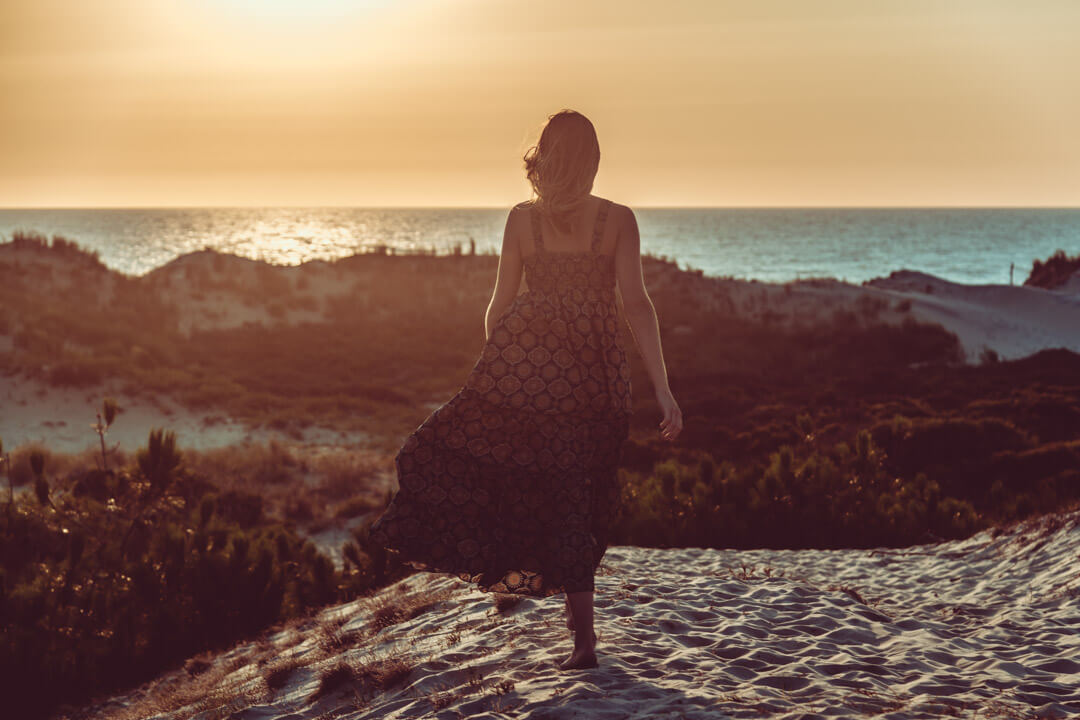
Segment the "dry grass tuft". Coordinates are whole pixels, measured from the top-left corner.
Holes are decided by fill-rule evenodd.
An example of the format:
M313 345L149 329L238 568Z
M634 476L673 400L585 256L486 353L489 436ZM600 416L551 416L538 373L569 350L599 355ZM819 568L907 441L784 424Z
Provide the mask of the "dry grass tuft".
M448 648L452 647L460 642L462 635L460 629L456 629L448 634L445 640L445 647Z
M467 678L467 683L469 692L478 693L482 691L486 682L479 667L475 666L471 666L466 670Z
M279 690L286 685L295 670L304 664L297 657L290 657L290 658L276 662L268 667L263 677L268 688L273 691Z
M504 614L514 609L525 599L521 595L500 593L496 595L494 605L497 613Z
M213 666L207 657L200 657L192 658L185 662L183 668L188 675L193 677L202 674Z
M309 699L314 700L329 694L354 681L357 679L357 673L350 665L343 661L338 663L326 671L321 674L318 688Z
M348 618L341 616L323 622L316 628L316 642L322 657L339 654L347 646L350 635L341 631L343 625L347 622Z
M382 659L374 660L359 667L356 671L356 676L368 683L372 689L383 692L394 686L406 678L415 669L412 661L404 655L394 655Z
M375 634L386 628L418 616L432 609L448 599L452 594L450 590L423 590L411 594L400 591L392 595L384 594L377 595L369 601L370 616L368 627L370 633Z
M449 691L434 692L428 698L434 710L440 710L444 709L457 699L464 697L464 693Z

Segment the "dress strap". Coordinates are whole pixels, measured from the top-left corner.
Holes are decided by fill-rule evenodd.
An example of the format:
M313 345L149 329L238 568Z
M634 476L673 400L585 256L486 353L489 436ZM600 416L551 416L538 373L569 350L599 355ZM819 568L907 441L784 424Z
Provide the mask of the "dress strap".
M537 254L544 251L542 236L541 219L535 207L531 206L529 209L533 234L534 250Z
M591 246L591 252L598 253L601 243L605 224L608 211L612 201L608 200L604 200L599 207L593 234Z

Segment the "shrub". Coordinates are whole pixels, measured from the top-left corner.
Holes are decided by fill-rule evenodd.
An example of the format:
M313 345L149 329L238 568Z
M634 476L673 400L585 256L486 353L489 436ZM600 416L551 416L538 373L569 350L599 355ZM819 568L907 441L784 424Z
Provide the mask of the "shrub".
M71 472L65 480L54 477L50 455L41 449L19 455L46 490L47 507L32 497L19 497L10 512L0 512L0 602L6 629L0 636L0 675L11 690L4 698L5 713L22 718L44 717L63 703L75 705L99 695L143 682L195 654L222 649L273 624L331 602L350 600L373 587L374 568L362 565L342 574L309 542L261 516L256 496L220 491L209 478L197 476L184 463L171 433L156 430L131 464L114 463L109 473L92 466L93 454L85 455L90 465ZM380 568L379 580L388 582L407 574L403 568Z
M1072 257L1066 255L1063 249L1058 249L1053 255L1044 262L1037 259L1033 261L1032 269L1023 285L1051 289L1056 288L1063 284L1074 274L1080 271L1080 254Z
M650 474L619 472L623 512L613 528L614 543L646 546L759 547L790 548L821 547L868 547L922 542L929 532L942 537L961 537L987 522L968 498L950 496L938 482L920 471L901 479L891 472L887 452L875 442L872 431L864 429L856 433L853 450L843 442L827 453L812 445L801 448L785 445L770 454L767 465L737 469L725 463L718 468L707 454L694 464L670 459L656 464Z

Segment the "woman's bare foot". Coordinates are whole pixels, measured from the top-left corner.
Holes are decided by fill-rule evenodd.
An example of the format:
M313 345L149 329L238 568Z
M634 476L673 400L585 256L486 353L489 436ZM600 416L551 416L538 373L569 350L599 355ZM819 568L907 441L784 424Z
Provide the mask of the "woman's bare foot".
M581 669L598 667L598 663L594 647L585 647L575 648L571 655L558 666L562 670Z
M598 667L595 651L596 641L596 635L593 625L594 616L593 607L593 590L570 593L566 594L568 621L567 626L574 629L574 649L570 656L558 666L562 670ZM573 623L576 617L577 623ZM580 630L575 629L580 626Z

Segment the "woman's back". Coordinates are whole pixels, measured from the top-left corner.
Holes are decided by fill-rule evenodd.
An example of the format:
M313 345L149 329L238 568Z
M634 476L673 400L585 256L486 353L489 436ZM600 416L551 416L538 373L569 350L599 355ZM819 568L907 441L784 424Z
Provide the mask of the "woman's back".
M627 355L619 339L615 287L614 255L601 252L611 201L598 199L587 248L550 251L543 235L543 219L536 207L529 206L532 249L523 258L528 291L518 296L498 320L465 385L493 405L551 413L597 417L631 412L630 370Z
M560 234L537 207L527 204L521 206L529 215L530 233L522 248L523 262L526 282L530 291L554 291L571 288L591 289L603 292L599 295L590 295L589 300L614 300L615 277L614 248L616 238L609 221L613 204L610 200L589 196L593 202L582 216L592 222L574 228L575 232Z
M613 201L589 194L581 210L573 217L569 219L571 226L560 228L532 201L521 202L518 207L530 213L531 219L540 225L537 231L540 236L544 251L551 253L582 254L593 250L596 229L601 226L601 235L597 251L606 254L613 254L616 234L611 210L616 206ZM522 247L522 256L527 257L537 252L535 236L530 234L527 244Z

